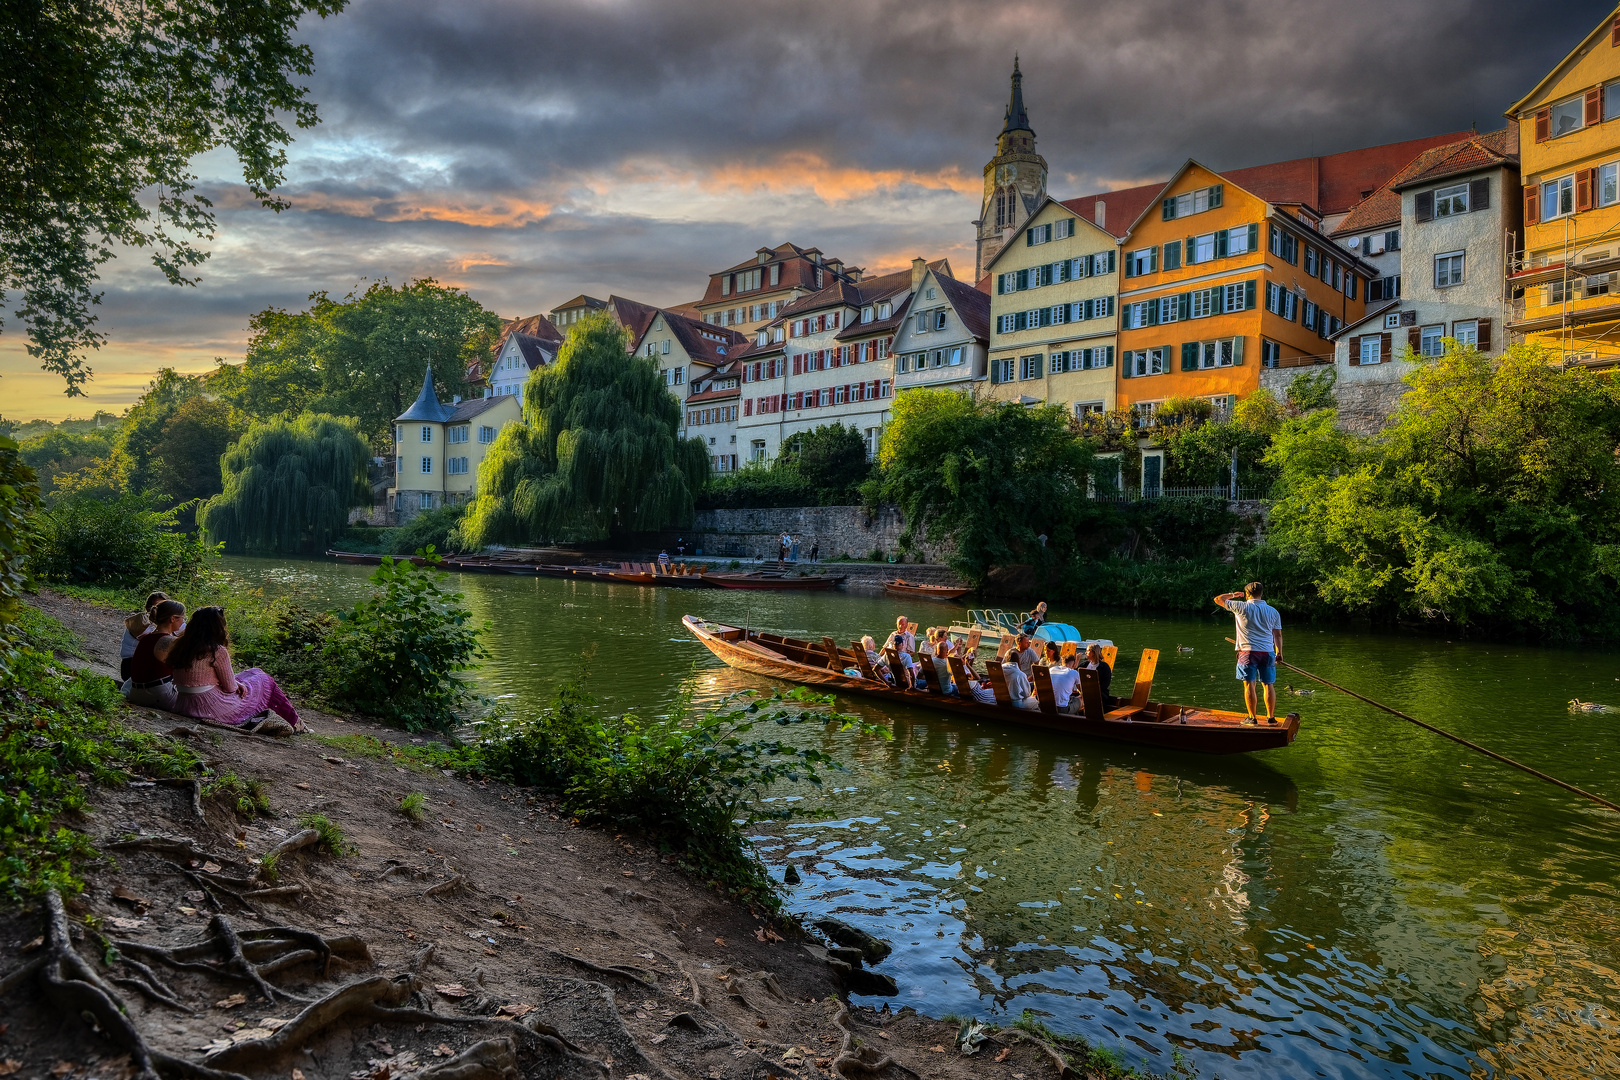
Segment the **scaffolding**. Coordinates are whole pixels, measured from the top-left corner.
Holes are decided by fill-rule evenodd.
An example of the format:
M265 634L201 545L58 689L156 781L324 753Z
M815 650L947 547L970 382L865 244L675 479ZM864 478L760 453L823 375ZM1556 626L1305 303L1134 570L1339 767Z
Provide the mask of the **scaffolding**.
M1503 232L1504 284L1503 305L1510 315L1506 328L1517 342L1530 337L1555 338L1566 367L1612 368L1620 365L1620 221L1587 238L1579 235L1577 214L1563 217L1564 237L1559 248L1533 255L1514 230ZM1534 318L1527 317L1526 291L1557 284L1558 305L1542 305ZM1602 296L1612 298L1607 304L1584 303Z

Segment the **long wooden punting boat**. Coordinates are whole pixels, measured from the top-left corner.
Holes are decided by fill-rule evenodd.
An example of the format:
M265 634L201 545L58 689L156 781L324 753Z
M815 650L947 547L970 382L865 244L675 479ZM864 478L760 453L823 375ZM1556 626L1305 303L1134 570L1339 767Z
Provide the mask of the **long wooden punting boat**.
M847 580L847 575L838 576L830 575L793 576L787 574L758 572L746 573L719 573L709 572L703 574L704 581L723 588L747 590L826 590L834 588Z
M426 560L419 556L391 556L381 553L359 553L345 552L329 549L325 554L341 563L356 565L378 565L386 557L393 558L396 562L409 561L418 566L426 565Z
M1296 712L1272 724L1244 725L1244 714L1151 701L1151 691L1158 650L1144 650L1131 698L1112 708L1106 706L1095 671L1081 671L1082 712L1075 714L1059 711L1044 667L1035 669L1040 709L1023 709L1012 705L998 666L992 661L984 666L999 703L994 705L928 690L894 689L877 676L864 651L856 642L846 650L825 636L819 643L709 622L688 614L682 619L688 630L722 661L735 668L788 681L1001 722L1009 722L1113 741L1212 754L1242 753L1284 747L1295 739L1301 722ZM957 685L967 685L961 659L951 658L950 665Z
M971 591L969 587L959 587L914 583L899 578L884 583L884 592L890 596L913 597L948 601L957 599Z

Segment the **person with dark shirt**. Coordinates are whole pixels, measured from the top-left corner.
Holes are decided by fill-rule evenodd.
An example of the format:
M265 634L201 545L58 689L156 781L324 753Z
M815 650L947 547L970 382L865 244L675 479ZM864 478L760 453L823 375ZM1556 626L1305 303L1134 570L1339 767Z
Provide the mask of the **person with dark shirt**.
M1105 704L1111 706L1115 704L1115 700L1110 696L1111 674L1110 665L1103 659L1101 649L1095 642L1087 646L1084 668L1097 671L1101 690Z
M1043 601L1037 604L1033 611L1028 612L1020 627L1023 634L1033 636L1038 628L1046 623L1047 604Z

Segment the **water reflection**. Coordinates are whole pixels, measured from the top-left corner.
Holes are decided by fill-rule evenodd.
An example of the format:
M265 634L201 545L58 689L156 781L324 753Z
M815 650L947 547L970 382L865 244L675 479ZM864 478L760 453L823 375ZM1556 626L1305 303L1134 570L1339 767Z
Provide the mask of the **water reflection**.
M801 867L790 904L804 914L834 913L891 940L896 952L880 968L896 976L904 999L932 1013L1009 1017L1026 1008L1157 1070L1179 1049L1208 1077L1617 1076L1617 824L1611 816L1341 697L1287 698L1306 718L1295 746L1249 759L1215 759L1082 742L1032 730L987 728L911 708L893 714L867 701L841 701L839 706L892 726L893 741L859 740L829 731L802 733L851 766L829 789L782 792L810 816L762 830L756 842L769 863ZM678 625L687 611L804 635L846 638L892 624L897 605L884 597L700 594L584 583L470 576L458 579L478 617L491 621L494 662L478 676L485 689L532 705L574 672L581 648L599 646L592 689L612 708L658 711L685 685L702 702L769 681L720 667ZM1620 791L1613 753L1620 720L1567 714L1569 697L1620 702L1620 671L1604 653L1523 649L1290 628L1291 653L1306 666L1605 795ZM1235 700L1223 621L1074 613L1081 630L1115 639L1128 658L1146 644L1163 649L1157 685L1167 700L1229 707ZM306 583L337 603L364 591L364 569L241 559L235 565L280 587ZM924 625L950 619L953 608L918 604L907 613Z

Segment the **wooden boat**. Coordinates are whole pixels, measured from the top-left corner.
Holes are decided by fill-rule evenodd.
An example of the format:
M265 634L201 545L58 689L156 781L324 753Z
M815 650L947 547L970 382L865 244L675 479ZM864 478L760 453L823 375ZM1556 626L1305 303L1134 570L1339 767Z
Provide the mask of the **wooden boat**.
M819 643L709 622L687 614L682 620L690 632L721 660L734 668L791 682L847 692L901 704L937 709L1000 723L1015 723L1111 741L1212 754L1242 753L1283 747L1295 740L1301 723L1296 712L1271 725L1244 726L1244 714L1151 701L1151 688L1159 652L1144 649L1131 698L1114 708L1106 707L1095 671L1081 670L1082 711L1076 715L1058 711L1046 669L1037 667L1034 678L1040 709L1026 709L1013 706L998 666L991 661L984 666L999 703L993 705L934 691L892 688L878 676L858 643L845 650L825 636ZM948 661L957 684L967 684L960 657Z
M356 565L379 565L384 558L393 558L396 562L409 561L418 566L426 565L426 560L418 556L390 556L383 553L361 553L343 552L330 549L325 554L341 563Z
M791 576L779 573L754 572L750 573L720 573L708 572L701 575L706 582L723 588L747 590L799 590L804 591L832 589L847 580L847 575L841 576L820 575L814 576Z
M958 599L970 591L969 587L959 587L913 583L898 578L884 583L884 592L891 596L914 597L947 601Z

